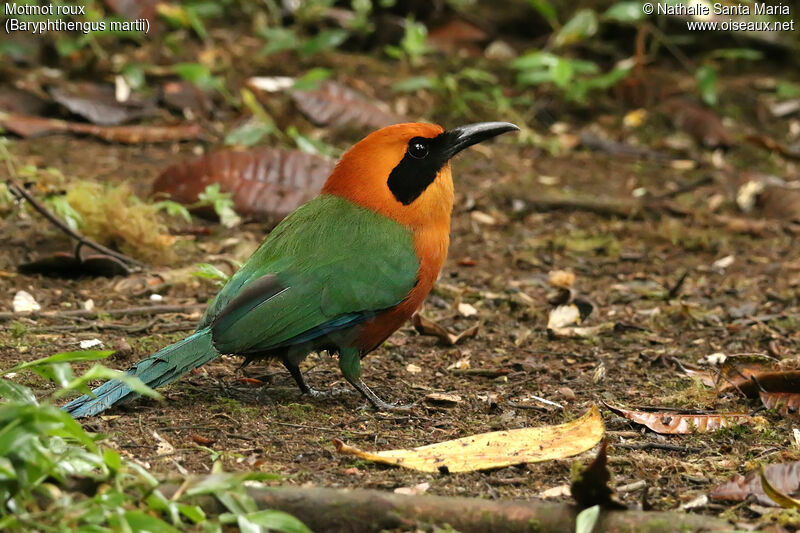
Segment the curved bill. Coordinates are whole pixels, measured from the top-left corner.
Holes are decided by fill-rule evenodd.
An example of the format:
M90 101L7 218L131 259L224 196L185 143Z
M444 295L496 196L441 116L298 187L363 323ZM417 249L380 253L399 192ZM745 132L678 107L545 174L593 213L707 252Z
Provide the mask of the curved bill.
M519 127L511 123L505 122L484 122L480 123L476 123L450 129L446 133L448 140L446 151L448 158L452 157L464 149L468 147L499 135L511 131L518 131Z

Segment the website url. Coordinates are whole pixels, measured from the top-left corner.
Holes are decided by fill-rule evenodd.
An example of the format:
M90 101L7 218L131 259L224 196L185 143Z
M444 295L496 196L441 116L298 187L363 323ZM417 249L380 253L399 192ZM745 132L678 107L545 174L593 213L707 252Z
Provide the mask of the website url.
M795 31L795 20L770 22L764 21L739 21L730 19L727 21L687 21L687 27L689 31Z

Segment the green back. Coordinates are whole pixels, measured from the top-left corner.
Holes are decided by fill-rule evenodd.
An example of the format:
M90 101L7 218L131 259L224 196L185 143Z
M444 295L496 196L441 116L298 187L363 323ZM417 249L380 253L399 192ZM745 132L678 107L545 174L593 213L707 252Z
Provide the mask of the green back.
M383 310L400 303L415 285L419 266L410 230L386 217L336 196L322 194L293 212L276 227L252 256L230 279L207 310L200 327L212 324L216 349L223 353L241 353L266 351L300 335L347 327L366 312ZM245 302L234 299L249 287L256 294ZM261 291L264 280L271 289Z

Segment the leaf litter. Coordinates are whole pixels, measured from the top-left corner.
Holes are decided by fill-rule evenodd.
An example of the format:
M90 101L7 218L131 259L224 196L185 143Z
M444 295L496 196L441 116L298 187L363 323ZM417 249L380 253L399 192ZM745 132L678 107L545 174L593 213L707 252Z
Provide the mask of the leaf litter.
M570 422L559 425L491 432L438 443L411 449L403 449L375 452L368 452L347 445L339 439L334 440L337 452L355 456L365 460L428 472L447 472L452 473L494 469L517 464L538 462L569 457L591 449L604 437L605 429L598 407L594 406L582 416Z
M163 193L175 201L189 205L196 203L208 185L219 184L221 191L231 193L235 211L241 215L276 222L317 194L333 169L334 160L299 151L264 147L244 150L225 150L213 152L183 163L167 167L153 183L153 194ZM197 212L204 216L214 216L213 209L205 208Z
M709 493L709 497L714 500L741 502L753 497L760 505L773 506L779 505L765 492L761 479L766 478L774 490L793 497L800 497L800 460L796 462L772 464L751 471L745 475L736 475L730 480L716 487Z
M744 413L716 413L701 411L660 408L639 408L635 410L631 410L603 402L606 407L616 414L634 422L645 426L658 434L682 434L703 433L738 425L750 425L763 427L768 423L765 418Z

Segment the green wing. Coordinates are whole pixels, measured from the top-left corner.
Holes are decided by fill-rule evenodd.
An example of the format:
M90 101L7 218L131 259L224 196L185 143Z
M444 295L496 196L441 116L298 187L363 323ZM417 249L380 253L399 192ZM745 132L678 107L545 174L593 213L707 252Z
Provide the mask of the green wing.
M412 234L408 229L379 214L332 195L320 195L294 212L278 225L254 254L227 283L209 307L200 327L211 325L215 346L220 352L240 354L264 352L297 339L308 340L316 335L350 326L377 311L394 306L406 298L416 282L419 263L414 250Z

